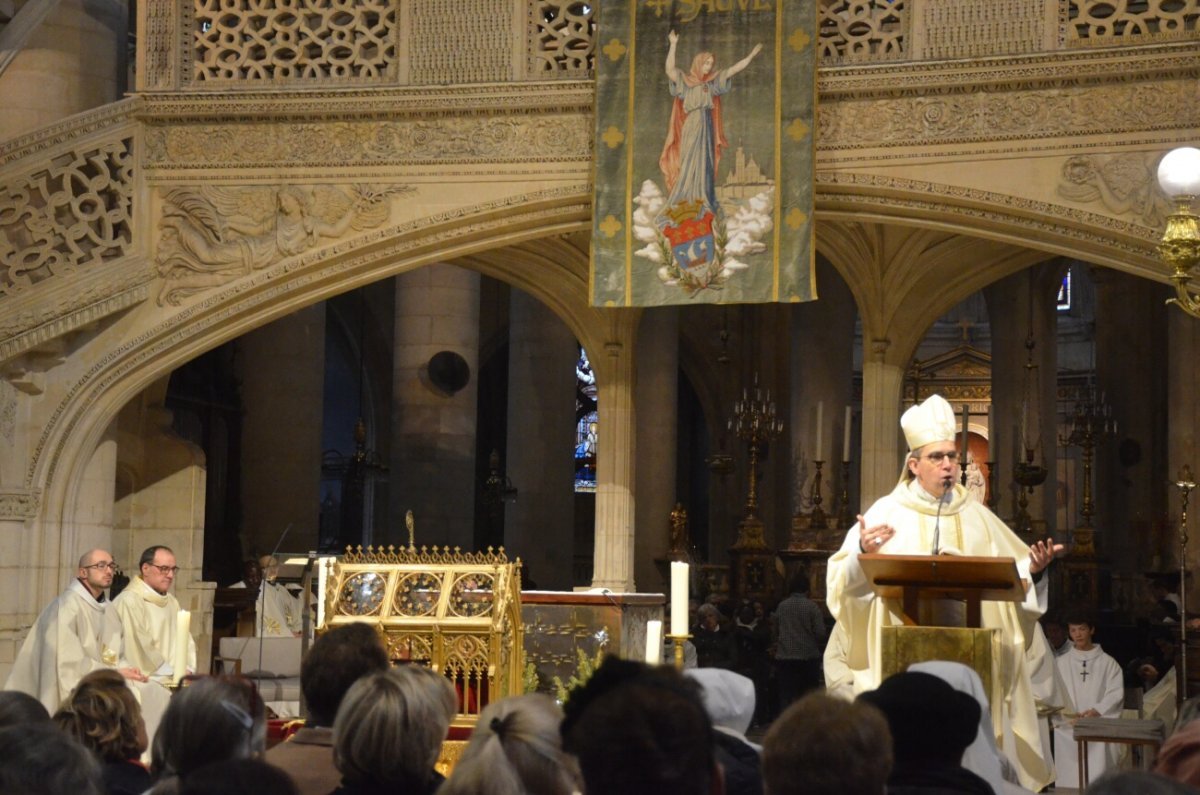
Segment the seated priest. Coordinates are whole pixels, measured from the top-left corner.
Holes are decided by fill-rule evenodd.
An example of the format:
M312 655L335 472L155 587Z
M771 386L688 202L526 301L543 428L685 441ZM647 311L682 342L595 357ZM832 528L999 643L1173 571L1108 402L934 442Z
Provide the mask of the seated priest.
M905 622L900 599L877 598L858 559L861 553L913 555L940 554L1014 558L1020 577L1027 583L1025 599L1022 603L986 601L982 605L982 627L1000 629L998 672L1005 699L996 716L996 741L1019 774L1022 786L1037 791L1049 784L1054 775L1040 748L1038 716L1030 681L1030 663L1027 658L1034 623L1046 608L1048 583L1043 573L1063 546L1045 541L1028 547L1000 519L959 484L959 454L954 443L958 426L952 408L942 397L935 395L906 411L900 422L910 449L900 481L891 493L875 502L849 531L842 546L829 560L827 572L827 605L844 632L845 665L855 694L878 688L882 680L882 628ZM933 615L922 615L922 624L963 627L962 603L945 601L930 605Z
M176 597L169 592L179 568L172 549L157 544L144 550L139 560L139 573L113 601L112 607L120 621L125 639L125 656L153 680L165 684L171 682L175 675L176 633L180 626L179 616L181 609ZM180 676L196 670L196 645L190 631L186 639L185 670L180 672Z

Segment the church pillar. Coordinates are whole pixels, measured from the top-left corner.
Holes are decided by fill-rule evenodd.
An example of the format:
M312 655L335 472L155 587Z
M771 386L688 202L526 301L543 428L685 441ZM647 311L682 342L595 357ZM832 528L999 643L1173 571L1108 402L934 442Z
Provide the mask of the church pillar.
M507 431L506 473L518 491L517 501L506 505L504 546L510 558L520 557L529 567L529 574L541 589L571 589L573 582L574 529L574 491L575 365L578 360L578 345L572 332L548 307L522 291L513 288L510 303L509 380ZM603 383L598 382L600 419L598 457L602 463L607 408ZM589 351L592 360L604 352Z
M867 341L863 366L862 449L860 504L859 511L864 510L875 500L893 490L900 475L905 451L901 444L899 420L904 368L887 360L886 355L890 343L885 338Z
M592 586L620 592L636 591L634 576L634 552L636 416L633 399L635 390L634 335L630 332L626 337L606 342L604 354L608 359L604 377L597 371L599 430L597 450L597 489L593 575Z
M479 309L479 276L476 272L441 263L402 274L395 279L395 331L392 420L393 436L390 475L392 543L408 543L402 536L405 511L412 509L417 520L417 543L474 548L475 440L478 381Z
M641 473L640 488L641 497L636 504L635 540L636 580L643 588L653 590L661 586L653 558L663 557L669 546L669 517L676 500L679 365L678 361L679 319L677 309L663 307L642 313L636 357L637 382L634 394L637 411L637 471ZM694 538L695 525L691 529Z
M243 336L239 341L244 416L242 444L243 552L265 554L274 549L285 529L291 527L281 549L304 551L317 548L319 516L324 375L325 305L317 304L297 311Z
M1165 436L1158 407L1163 405L1166 388L1165 369L1154 366L1166 346L1166 310L1178 311L1164 306L1168 288L1127 274L1095 268L1091 269L1096 288L1096 379L1117 424L1117 433L1102 441L1097 449L1094 485L1097 509L1095 521L1106 555L1123 572L1142 572L1151 565L1151 545L1145 541L1152 536L1165 507L1165 484L1169 473L1163 464Z
M0 106L6 110L0 116L0 140L5 140L60 120L66 117L119 99L125 85L128 7L124 0L60 0L35 28L0 76ZM30 0L26 4L16 3L19 11L35 11L42 3L38 0ZM24 18L19 14L3 31L8 34L18 33L16 26Z

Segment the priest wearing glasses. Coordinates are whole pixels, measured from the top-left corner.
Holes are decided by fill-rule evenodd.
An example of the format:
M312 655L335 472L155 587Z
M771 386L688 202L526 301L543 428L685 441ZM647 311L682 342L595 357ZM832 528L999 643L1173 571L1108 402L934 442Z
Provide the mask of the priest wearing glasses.
M173 551L165 546L158 545L147 548L139 559L139 573L113 601L112 606L120 620L124 632L126 657L157 682L167 684L196 669L196 644L190 633L186 640L186 671L175 672L176 633L180 627L177 617L181 610L179 603L170 590L179 569Z
M1043 573L1063 547L1047 540L1028 546L1006 525L959 483L960 470L955 441L957 422L952 408L942 397L935 395L906 411L900 421L909 449L900 481L892 492L874 503L851 528L841 548L830 557L827 573L827 603L845 643L845 665L856 693L877 689L882 679L881 628L904 623L900 600L876 598L857 558L862 553L917 555L930 553L1013 558L1027 587L1024 602L983 602L982 627L999 629L998 665L1005 702L993 708L993 721L997 743L1024 787L1038 792L1054 779L1052 763L1043 757L1037 711L1029 675L1044 644L1034 644L1036 620L1047 608L1048 581ZM961 604L949 602L934 605L935 615L923 616L923 623L962 627Z

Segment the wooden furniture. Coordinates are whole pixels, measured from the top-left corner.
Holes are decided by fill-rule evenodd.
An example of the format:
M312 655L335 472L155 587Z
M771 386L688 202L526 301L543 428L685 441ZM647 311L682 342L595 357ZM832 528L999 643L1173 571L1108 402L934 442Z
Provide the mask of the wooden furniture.
M1089 783L1087 748L1089 742L1114 743L1136 746L1147 746L1151 751L1143 761L1143 766L1148 768L1165 740L1166 731L1164 722L1156 719L1146 720L1096 717L1098 718L1080 718L1075 721L1073 736L1077 743L1080 789L1086 788Z
M1014 559L970 556L859 554L859 562L875 593L882 598L898 598L902 603L904 624L911 626L920 625L919 606L922 601L932 599L951 599L966 601L966 627L976 628L981 626L981 601L1023 601L1026 587L1018 575Z

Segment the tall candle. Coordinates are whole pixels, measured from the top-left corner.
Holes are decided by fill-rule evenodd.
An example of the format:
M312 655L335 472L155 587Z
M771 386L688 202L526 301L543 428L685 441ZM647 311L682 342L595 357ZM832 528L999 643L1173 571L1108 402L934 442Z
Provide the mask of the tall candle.
M845 408L843 451L842 461L846 462L850 461L850 444L851 436L852 414L851 406L847 405Z
M645 660L646 664L657 665L661 664L663 651L662 646L662 621L658 620L648 620L646 628L646 637Z
M689 566L686 562L672 561L671 566L671 607L670 630L673 636L683 636L688 634L688 589Z
M822 419L823 415L823 402L819 400L817 404L816 421L816 438L814 460L823 460L823 438L822 429L823 423Z
M174 650L172 665L172 684L178 684L186 672L188 658L190 619L190 613L185 610L179 610L176 616L176 626Z
M317 558L318 577L318 581L316 603L316 629L321 629L324 624L325 591L327 586L327 582L328 570L327 565L328 559L324 557Z

